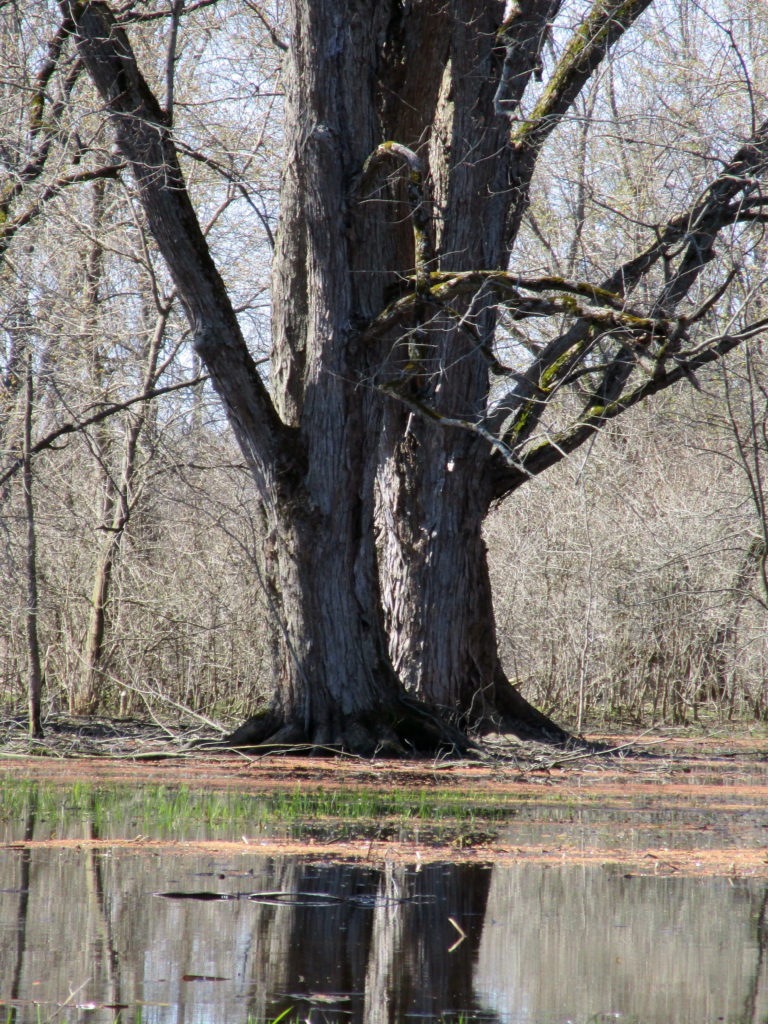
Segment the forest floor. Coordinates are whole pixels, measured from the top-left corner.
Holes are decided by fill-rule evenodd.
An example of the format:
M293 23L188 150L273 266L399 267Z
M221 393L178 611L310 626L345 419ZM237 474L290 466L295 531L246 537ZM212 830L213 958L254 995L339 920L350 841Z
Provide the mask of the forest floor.
M619 864L629 873L768 877L768 731L764 726L721 729L707 735L671 731L590 735L586 738L606 748L600 753L565 751L511 741L490 745L483 760L398 761L339 756L250 755L183 749L199 732L183 734L145 723L63 718L49 724L46 740L31 744L17 719L0 721L0 787L22 780L62 787L80 781L96 786L182 786L195 791L264 796L281 793L425 791L439 801L444 795L522 808L523 819L537 822L536 827L494 830L465 829L457 841L404 838L392 826L357 839L346 834L294 838L260 833L230 841L175 842L167 839L46 839L31 843L66 847L90 843L146 851L174 848L180 853L218 850L230 853L297 854L321 859L498 862L523 859L540 863Z

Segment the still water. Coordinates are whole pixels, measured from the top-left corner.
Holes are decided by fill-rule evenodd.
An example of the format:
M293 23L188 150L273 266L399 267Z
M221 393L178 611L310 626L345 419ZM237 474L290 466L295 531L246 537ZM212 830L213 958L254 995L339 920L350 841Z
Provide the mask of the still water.
M40 1021L149 1022L160 1024L236 1024L273 1019L286 1010L290 1020L376 1024L430 1021L497 1021L501 1024L558 1024L616 1019L643 1024L768 1023L768 888L765 881L628 876L617 867L467 864L355 865L244 853L225 857L88 848L79 849L17 848L0 851L0 1019L23 1023ZM51 827L30 814L15 827L21 838L48 837Z

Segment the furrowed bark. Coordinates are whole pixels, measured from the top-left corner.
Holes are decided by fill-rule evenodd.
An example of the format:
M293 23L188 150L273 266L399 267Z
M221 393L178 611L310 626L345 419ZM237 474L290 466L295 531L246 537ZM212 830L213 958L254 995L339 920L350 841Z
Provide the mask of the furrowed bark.
M563 732L533 709L505 680L498 657L492 599L482 527L491 498L487 442L475 435L414 414L407 402L388 401L385 408L377 477L377 514L384 606L393 664L411 691L441 706L443 713L475 729L495 727L562 737ZM452 4L441 20L441 45L445 47L444 67L436 69L424 92L432 101L419 108L424 120L417 122L412 106L399 121L393 99L386 109L395 132L402 123L412 134L397 140L416 149L423 138L434 192L434 269L446 272L506 268L509 216L516 203L525 202L519 188L510 186L517 156L509 143L510 124L507 114L537 69L549 19L558 11L558 2L519 3L511 24L501 26L505 6L465 0ZM434 306L428 307L423 366L419 366L417 399L440 415L478 421L484 414L489 384L487 351L492 341L496 320L494 295L480 283L467 295L452 302L458 314L469 314L474 331L460 330ZM415 48L414 32L428 23L403 17L403 36ZM510 102L503 113L497 112L500 87ZM520 61L512 70L507 59Z

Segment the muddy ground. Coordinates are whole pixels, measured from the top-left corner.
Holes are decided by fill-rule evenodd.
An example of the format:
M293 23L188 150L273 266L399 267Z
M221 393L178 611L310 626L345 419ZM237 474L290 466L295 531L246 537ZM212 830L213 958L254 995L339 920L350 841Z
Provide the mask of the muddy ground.
M62 718L32 750L18 719L0 723L0 781L24 779L67 786L78 780L105 785L183 785L196 789L261 794L279 789L388 789L402 787L466 792L468 800L489 795L545 805L572 807L576 817L594 807L615 810L615 844L604 828L595 831L594 842L585 841L583 828L575 841L566 827L546 843L506 842L502 838L480 834L458 845L376 838L363 840L313 841L244 836L237 842L193 842L153 841L140 836L121 840L47 840L45 846L101 845L144 853L172 848L179 853L289 853L321 859L347 859L380 863L386 861L532 861L540 863L619 864L629 873L768 877L768 730L740 729L717 735L625 734L588 736L606 749L602 754L557 750L509 742L489 748L480 761L368 761L353 757L253 756L182 749L201 734L179 734L147 723L88 722ZM634 810L653 807L661 825L684 818L687 810L706 810L717 825L678 828L682 841L674 846L654 841L652 827L644 826L642 840L627 841ZM4 844L6 849L24 845L16 841Z

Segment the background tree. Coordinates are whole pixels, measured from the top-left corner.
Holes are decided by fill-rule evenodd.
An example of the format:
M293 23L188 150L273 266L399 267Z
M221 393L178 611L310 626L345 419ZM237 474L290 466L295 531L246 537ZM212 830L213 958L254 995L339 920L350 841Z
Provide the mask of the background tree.
M118 713L157 699L196 710L217 705L224 683L242 686L241 709L261 654L258 621L245 628L242 620L260 607L241 565L238 598L211 595L229 573L212 568L228 561L227 549L249 544L250 517L238 493L238 473L207 397L183 398L190 365L177 357L186 337L172 287L144 230L140 211L123 180L110 185L88 168L107 166L109 179L119 177L121 167L110 157L111 139L99 133L99 121L56 102L60 81L73 63L71 47L58 65L47 58L61 31L51 7L20 12L14 4L1 13L9 70L3 120L5 184L23 182L9 200L4 264L2 425L8 480L20 469L23 410L23 355L30 351L36 377L34 469L42 478L35 494L41 574L39 623L45 672L53 708L62 703L79 712L105 706ZM20 596L23 586L22 507L6 479L3 524L3 696L10 699L26 670ZM217 189L231 169L223 155L221 173L198 161L194 187L206 206L206 230L228 245L227 217L234 195L256 206L267 178ZM26 106L41 63L47 75L42 102L55 108L57 118L44 161L37 161L37 178L24 175L35 138L26 128ZM203 123L209 158L238 150L238 139L227 123L210 116ZM255 275L234 291L242 318L258 328L264 282ZM208 506L193 526L187 507L202 471L218 479L219 502ZM200 109L201 79L190 70L190 78L175 87L176 100L191 112ZM163 18L149 20L147 44L160 42L159 68L167 64ZM170 398L161 411L139 400L157 387ZM52 181L70 180L69 161L77 164L81 188L56 188ZM253 634L253 653L231 650L231 638ZM165 548L160 524L176 522L173 554ZM210 58L204 51L184 54L185 67ZM229 247L245 271L252 257ZM257 89L269 79L268 62L263 60ZM250 133L250 162L259 148ZM249 119L240 117L237 130L245 131ZM266 148L264 124L257 124Z

